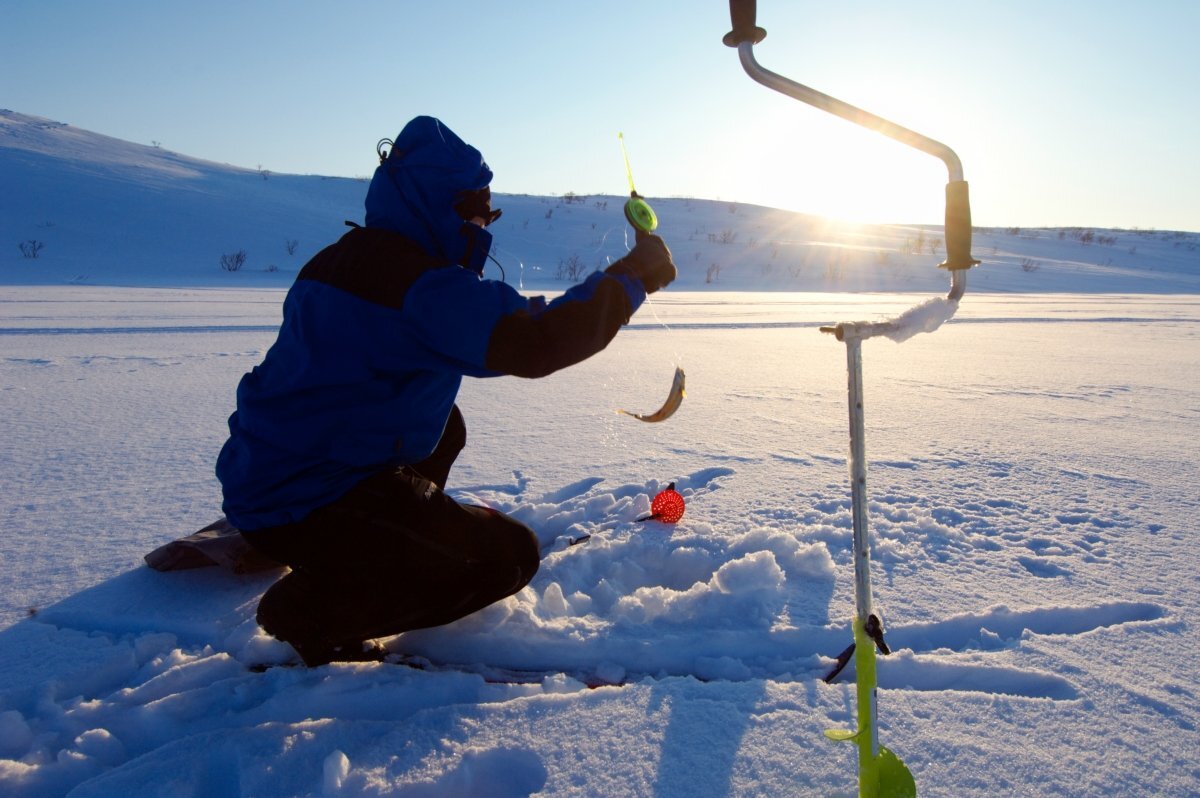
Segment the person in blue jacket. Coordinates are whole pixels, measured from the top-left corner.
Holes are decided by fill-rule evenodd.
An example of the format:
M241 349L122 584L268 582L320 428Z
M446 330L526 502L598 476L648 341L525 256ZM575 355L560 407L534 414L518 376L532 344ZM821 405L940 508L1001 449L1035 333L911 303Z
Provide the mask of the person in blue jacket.
M453 621L522 589L540 564L538 539L526 525L490 508L459 504L444 492L450 469L466 442L466 424L455 402L463 377L542 377L602 351L650 293L668 285L677 275L669 250L658 236L641 234L629 254L551 301L524 297L506 283L481 277L492 242L487 228L501 213L491 208L491 171L481 155L438 120L424 115L406 124L373 176L365 201L365 226L356 226L305 264L285 299L279 336L258 366L240 380L228 440L216 462L227 517L254 549L292 568L261 599L256 618L267 632L291 645L309 667L338 660L380 659L384 652L372 640Z

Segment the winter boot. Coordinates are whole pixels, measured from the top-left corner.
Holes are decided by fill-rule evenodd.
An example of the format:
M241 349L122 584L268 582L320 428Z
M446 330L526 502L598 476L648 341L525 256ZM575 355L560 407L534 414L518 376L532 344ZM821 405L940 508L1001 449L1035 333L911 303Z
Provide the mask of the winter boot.
M295 570L282 578L266 592L260 601L257 613L257 622L266 632L292 646L307 666L314 667L332 662L349 662L382 661L388 652L382 646L347 632L332 635L329 610L334 598L317 588L312 577L302 570Z

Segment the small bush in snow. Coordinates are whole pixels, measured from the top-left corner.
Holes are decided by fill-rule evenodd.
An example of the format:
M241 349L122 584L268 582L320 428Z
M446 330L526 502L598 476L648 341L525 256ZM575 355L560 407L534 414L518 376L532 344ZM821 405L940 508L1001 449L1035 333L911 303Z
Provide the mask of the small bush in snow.
M583 260L577 254L573 254L567 258L560 259L556 273L556 279L564 280L576 281L582 277L585 268Z
M288 255L294 255L298 245L298 241L295 239L285 239L285 248Z
M44 243L37 240L27 240L20 243L18 246L23 256L29 259L36 259L41 251L44 247Z
M246 259L246 254L245 250L239 250L233 253L222 254L220 258L220 265L223 270L230 272L235 272L240 270L245 263Z

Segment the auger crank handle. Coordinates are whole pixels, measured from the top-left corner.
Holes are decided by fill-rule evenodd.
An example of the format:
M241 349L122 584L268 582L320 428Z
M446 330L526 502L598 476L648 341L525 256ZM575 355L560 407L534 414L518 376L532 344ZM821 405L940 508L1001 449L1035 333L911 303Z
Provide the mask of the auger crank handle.
M730 0L730 10L732 30L723 37L723 43L730 47L736 47L743 42L749 42L756 45L766 37L766 31L756 25L756 0Z

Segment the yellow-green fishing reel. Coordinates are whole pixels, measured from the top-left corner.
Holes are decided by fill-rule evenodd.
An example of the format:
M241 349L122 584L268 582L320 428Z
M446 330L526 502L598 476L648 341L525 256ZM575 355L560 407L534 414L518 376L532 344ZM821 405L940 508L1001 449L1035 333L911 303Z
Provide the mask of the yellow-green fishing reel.
M625 204L624 211L626 218L635 229L647 233L653 232L658 227L658 219L652 207L640 196L634 192Z

